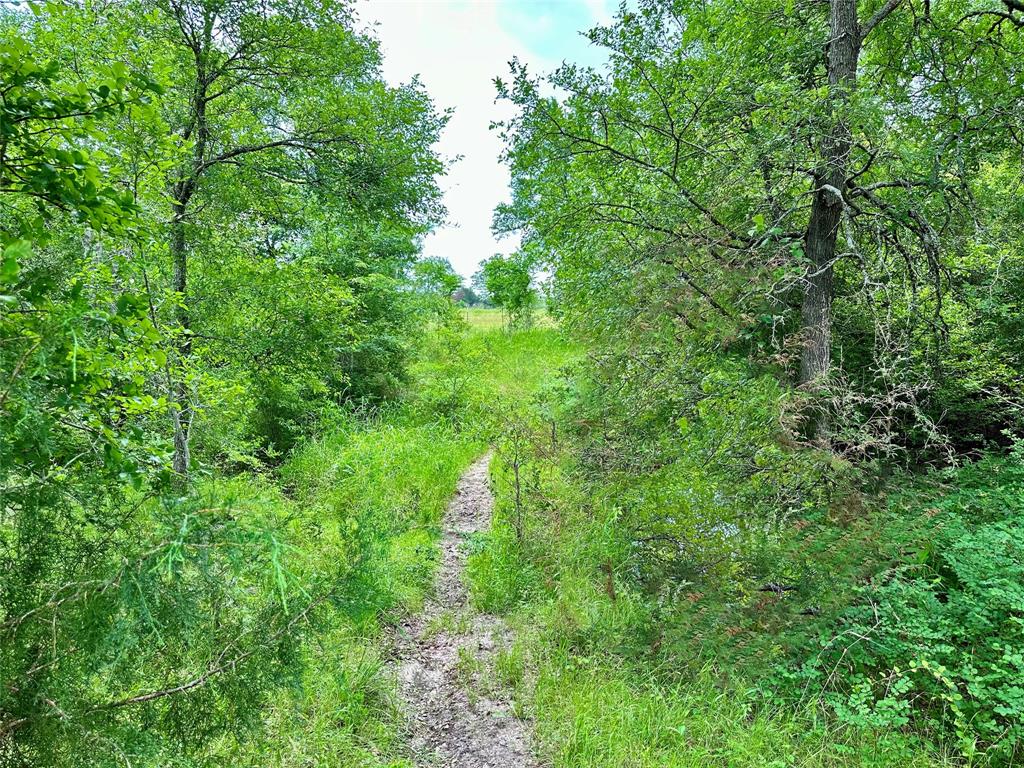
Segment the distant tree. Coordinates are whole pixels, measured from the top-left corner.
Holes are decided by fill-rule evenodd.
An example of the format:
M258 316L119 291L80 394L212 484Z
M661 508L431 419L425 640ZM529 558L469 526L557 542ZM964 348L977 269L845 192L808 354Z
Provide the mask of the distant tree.
M506 257L496 254L482 263L480 273L481 280L494 305L501 308L506 314L508 327L518 327L529 326L532 320L532 312L537 302L537 295L532 286L531 268L528 261L521 253Z
M481 304L488 307L493 307L492 297L488 291L485 282L484 274L481 268L471 277L470 285L475 292Z
M412 268L414 287L421 293L441 296L448 299L452 298L462 285L462 278L454 269L447 259L434 256L417 261Z
M441 257L429 257L415 262L410 270L417 311L431 323L447 324L456 313L454 295L461 287L462 278L454 270L448 260Z
M457 303L463 306L479 306L485 304L484 299L472 287L464 286L453 294L453 300Z

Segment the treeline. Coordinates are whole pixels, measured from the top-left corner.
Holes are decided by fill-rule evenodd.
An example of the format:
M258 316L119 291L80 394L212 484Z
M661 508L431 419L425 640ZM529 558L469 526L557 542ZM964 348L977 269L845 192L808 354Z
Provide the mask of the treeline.
M326 609L359 602L343 592L355 583L381 543L358 528L362 508L339 507L317 521L260 480L222 485L218 473L275 466L299 441L346 422L352 408L368 409L399 391L425 308L408 276L421 236L444 215L435 181L445 167L431 149L445 121L417 82L396 88L383 81L378 43L360 30L348 3L298 0L121 0L9 4L0 13L0 676L0 764L190 764L225 748L221 736L261 722L270 692L301 677L299 632ZM386 604L379 591L363 598L363 607ZM459 453L443 471L458 472Z
M537 423L535 538L524 538L523 551L549 580L558 572L548 553L563 550L590 564L592 578L634 610L585 639L642 659L670 687L711 663L722 678L745 679L768 700L820 701L838 718L861 727L906 730L971 759L1011 762L1019 756L1024 724L1019 613L1024 600L1021 435L1024 410L1022 200L1024 8L1009 0L853 0L756 2L673 0L629 5L612 24L587 33L608 59L597 69L568 64L539 77L517 62L498 92L519 109L503 127L514 198L495 215L496 229L523 231L525 252L553 276L549 306L588 354L536 419L558 418L568 492L544 478L555 440ZM572 545L564 516L576 508L592 539Z

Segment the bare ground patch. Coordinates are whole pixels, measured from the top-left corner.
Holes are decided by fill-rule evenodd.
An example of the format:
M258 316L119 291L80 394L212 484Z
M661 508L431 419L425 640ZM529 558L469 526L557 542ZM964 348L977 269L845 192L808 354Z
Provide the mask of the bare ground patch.
M492 679L495 656L512 642L509 631L499 618L472 612L462 578L468 537L489 527L494 502L487 483L488 454L472 465L462 478L446 513L441 548L441 561L434 592L421 614L406 619L398 629L396 643L399 690L408 712L412 746L417 765L462 768L536 768L527 725L513 715L511 704L482 680Z

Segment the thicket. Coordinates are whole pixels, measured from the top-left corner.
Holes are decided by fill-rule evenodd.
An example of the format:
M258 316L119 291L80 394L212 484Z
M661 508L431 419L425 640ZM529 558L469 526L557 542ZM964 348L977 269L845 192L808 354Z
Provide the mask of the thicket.
M1020 241L1020 131L1022 18L1017 4L1001 2L641 2L587 35L608 57L603 67L564 66L539 78L517 62L499 92L519 109L503 127L514 198L496 214L495 227L524 233L524 252L551 275L551 306L564 332L586 352L563 383L526 415L531 439L499 450L503 517L471 562L479 605L545 615L524 668L548 750L557 765L614 764L643 747L637 731L654 722L646 765L736 763L777 749L781 764L891 764L904 761L1014 764L1021 755L1021 488ZM639 704L617 720L581 670L591 670ZM790 737L752 749L750 722L764 716ZM746 703L707 732L716 695ZM572 708L558 701L563 683L580 696ZM571 709L608 737L590 739Z
M588 466L571 418L545 394L533 408L504 421L491 474L499 497L494 529L474 543L467 569L474 603L479 609L511 615L521 638L501 664L523 712L535 718L542 752L556 765L660 765L761 764L776 758L779 765L1013 765L1020 745L1021 507L1024 477L1019 450L918 476L902 475L870 493L851 484L797 511L770 507L787 482L798 482L816 469L813 459L794 450L792 460L747 480L707 459L724 439L757 439L744 418L765 407L757 402L715 421L718 429L702 436L696 428L675 444L680 455L655 472L614 471ZM774 450L780 434L769 429L751 449L755 454ZM709 404L709 414L722 414L721 399ZM555 391L556 404L572 397Z
M444 167L431 148L444 122L418 83L393 88L383 81L377 41L359 31L349 4L329 2L157 2L7 4L0 12L0 761L4 765L298 765L330 755L373 766L400 759L398 723L374 637L382 620L426 587L432 534L459 472L480 446L472 433L457 433L425 408L387 406L406 384L423 326L437 322L436 296L410 279L419 239L442 215L435 179Z

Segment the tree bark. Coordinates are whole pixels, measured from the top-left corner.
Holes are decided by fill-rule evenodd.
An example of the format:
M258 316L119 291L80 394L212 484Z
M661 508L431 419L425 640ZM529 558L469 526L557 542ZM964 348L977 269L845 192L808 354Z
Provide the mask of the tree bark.
M179 200L173 206L174 215L170 225L170 236L169 247L173 270L172 288L176 295L178 303L175 310L175 317L178 328L177 352L179 366L186 362L191 354L190 317L187 304L187 274L188 260L184 218L188 204ZM172 467L181 487L187 486L190 466L190 443L191 409L188 403L188 395L184 370L179 370L173 381L171 396L172 400L171 411L174 450Z
M831 365L833 274L838 229L843 211L852 134L846 110L855 84L861 41L856 0L830 0L830 35L827 58L827 69L830 89L828 125L821 143L821 166L815 177L816 188L805 238L805 252L810 265L803 298L801 322L804 345L801 356L800 383L812 389L820 389L829 373ZM827 438L828 424L825 416L818 416L811 429L817 438Z
M190 41L195 61L196 75L190 118L186 125L183 136L194 140L190 169L173 186L173 215L170 223L169 249L173 267L173 288L178 300L175 316L178 327L177 355L180 368L173 381L171 395L173 401L171 408L174 452L172 466L179 488L186 489L189 483L190 455L190 436L193 413L189 398L185 367L192 353L191 317L188 302L188 252L185 224L189 204L206 166L206 157L210 134L207 120L208 90L210 83L207 65L207 51L211 48L214 17L210 10L204 10L204 24L201 38Z

